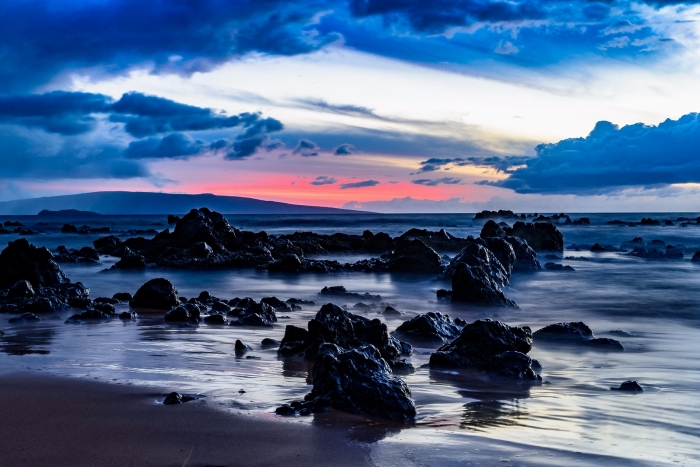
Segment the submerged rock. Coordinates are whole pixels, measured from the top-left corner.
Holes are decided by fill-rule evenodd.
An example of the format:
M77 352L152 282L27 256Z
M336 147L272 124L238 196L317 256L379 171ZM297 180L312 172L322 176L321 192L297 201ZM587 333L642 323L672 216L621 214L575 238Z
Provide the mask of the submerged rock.
M492 375L503 376L520 380L540 381L541 377L532 369L532 359L526 355L532 348L532 333L529 327L512 327L501 322L484 319L466 325L458 337L452 342L444 345L430 356L430 367L467 368L485 372Z
M403 323L397 328L395 332L408 338L412 338L422 340L445 341L453 339L458 336L465 324L463 320L459 319L453 321L452 318L439 312L429 312L417 316Z
M169 280L162 278L156 278L150 280L140 287L130 302L130 306L136 308L146 308L168 310L180 304L177 291Z
M334 296L351 299L360 299L378 301L382 300L380 295L372 295L368 293L360 294L361 293L348 292L344 286L330 286L332 287L325 286L318 295L329 296Z
M40 318L34 314L32 313L26 312L24 313L18 317L12 318L7 321L12 324L21 323L36 322L40 321Z
M176 392L171 392L173 393L168 394L162 404L168 405L179 404L188 402L196 399L195 397L186 395L182 395Z
M378 350L373 345L366 345L348 350L343 349L332 343L323 343L318 349L318 354L312 373L314 383L312 392L304 398L308 401L327 400L334 409L362 415L373 416L399 421L407 421L415 418L416 410L410 390L403 380L393 375L391 369Z
M551 324L535 331L533 335L537 341L546 341L570 344L579 344L599 348L602 350L623 350L622 344L617 340L606 338L596 338L592 330L584 322L563 322Z
M626 381L621 383L619 387L615 388L616 387L609 388L612 390L626 391L631 392L635 392L639 393L644 392L642 387L638 383L637 381Z

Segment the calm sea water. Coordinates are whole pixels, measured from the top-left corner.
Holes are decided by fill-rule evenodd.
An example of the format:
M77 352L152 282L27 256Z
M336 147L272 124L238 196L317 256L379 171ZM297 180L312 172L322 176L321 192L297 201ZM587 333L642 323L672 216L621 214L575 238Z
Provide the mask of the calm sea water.
M9 315L0 316L0 327L7 335L0 342L0 372L39 371L125 384L148 385L206 396L207 404L256 417L274 417L274 406L308 394L310 365L304 361L278 359L275 349L263 350L258 343L265 337L281 339L286 323L305 326L324 302L316 295L325 285L344 285L349 291L377 293L405 315L391 319L370 311L366 316L382 318L391 330L417 314L436 310L471 321L485 316L534 329L559 321L585 321L598 336L620 339L626 351L608 353L535 343L531 355L542 363L543 385L528 388L490 383L455 372L432 371L425 365L433 348L418 346L412 359L416 372L405 377L418 407L418 418L410 427L335 412L280 422L346 426L352 442L363 443L375 465L700 465L700 266L689 261L693 251L700 250L700 226L624 227L603 225L608 220L638 221L643 217L670 219L698 216L694 213L638 214L579 214L591 218L592 226L560 226L566 245L598 242L616 245L636 237L685 246L685 260L647 260L618 254L566 250L562 256L584 256L590 261L560 261L577 269L572 273L546 271L514 275L505 294L518 302L520 309L483 308L435 302L435 291L445 285L430 278L390 274L283 275L251 270L201 271L146 270L104 272L116 259L104 258L100 265L61 265L68 276L91 287L93 298L125 291L133 294L141 284L154 277L167 277L184 297L197 296L203 289L220 298L277 296L316 300L316 305L289 314L274 329L200 326L196 329L164 325L161 315L142 315L137 322L65 325L70 309L55 320L47 319L35 325L8 325ZM445 230L457 236L478 235L483 223L465 215L255 216L228 216L232 225L242 229L279 234L299 231L361 233L366 229L398 235L413 227ZM57 232L67 219L56 219L37 227L38 217L9 217L44 233L29 237L30 242L54 249L59 245L74 247L89 245L98 235L65 235ZM109 227L117 234L132 229L162 229L168 227L161 216L109 216L81 221L93 227ZM627 394L609 390L628 379L638 380L645 390L644 394ZM237 358L232 347L237 338L254 347L248 358ZM628 332L629 338L609 333L617 329ZM336 300L335 304L352 306L354 301ZM5 235L0 240L13 240L17 235ZM352 260L359 258L337 256L332 258Z

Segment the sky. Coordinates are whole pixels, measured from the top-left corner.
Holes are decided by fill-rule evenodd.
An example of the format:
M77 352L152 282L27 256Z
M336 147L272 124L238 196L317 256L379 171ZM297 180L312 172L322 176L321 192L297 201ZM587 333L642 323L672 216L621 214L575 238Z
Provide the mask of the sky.
M700 1L540 0L318 0L2 0L0 14L0 200L110 190L207 193L384 212L472 212L483 209L510 209L520 212L700 211L700 42Z

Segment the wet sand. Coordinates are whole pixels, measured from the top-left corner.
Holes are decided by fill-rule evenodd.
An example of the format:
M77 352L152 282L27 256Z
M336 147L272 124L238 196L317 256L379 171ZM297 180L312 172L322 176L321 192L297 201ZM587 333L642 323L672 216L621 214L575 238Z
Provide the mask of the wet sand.
M148 389L26 373L0 377L0 466L262 466L283 465L287 467L315 465L354 466L369 465L367 454L359 445L352 445L345 438L343 430L225 413L211 408L202 400L167 407L156 402L165 393Z

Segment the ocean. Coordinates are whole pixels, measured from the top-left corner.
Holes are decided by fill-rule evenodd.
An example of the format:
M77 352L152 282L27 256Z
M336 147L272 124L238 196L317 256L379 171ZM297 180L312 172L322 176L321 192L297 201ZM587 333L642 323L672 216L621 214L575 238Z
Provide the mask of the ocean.
M149 269L140 271L106 270L118 259L102 256L99 264L60 264L68 277L91 288L91 298L135 291L146 281L159 276L169 279L183 296L192 297L205 290L220 298L273 296L314 300L316 304L288 314L273 328L165 325L161 315L142 314L134 323L118 321L76 325L63 324L71 310L36 324L8 324L9 315L0 315L0 372L33 371L120 384L162 387L203 397L211 406L253 417L275 417L273 408L309 393L311 366L308 362L278 358L276 349L262 349L259 342L266 337L281 340L286 324L304 326L327 300L317 295L324 286L342 285L354 292L377 294L404 314L390 317L371 310L363 315L384 320L390 330L421 312L438 311L470 321L486 317L536 329L559 321L583 321L600 337L611 337L622 342L625 352L604 352L535 341L530 355L541 363L543 384L534 386L500 383L454 371L431 370L426 363L437 346L417 346L411 359L416 372L402 376L411 389L418 413L413 424L398 424L335 412L284 420L279 422L346 426L349 439L364 446L376 466L456 465L640 465L700 465L700 264L689 260L700 247L700 225L682 226L678 218L696 218L698 213L645 213L605 214L569 214L571 218L588 217L592 225L559 225L567 249L560 257L575 256L577 260L538 258L571 266L576 270L514 273L504 293L520 305L513 309L474 306L436 300L436 290L446 286L433 277L386 273L277 274L247 269L204 271ZM276 235L303 231L360 234L365 230L397 236L411 228L443 229L458 237L478 236L484 221L475 221L473 214L415 215L362 215L226 216L234 227ZM108 234L60 234L64 222L111 228L110 233L127 238L130 231L168 228L165 216L105 216L81 219L43 218L35 216L1 216L0 221L15 220L40 233L26 237L33 244L55 250L60 244L70 248L91 246L94 239ZM618 246L637 237L677 246L686 256L682 259L648 260L617 252L591 253L586 245L597 243ZM674 221L668 226L622 226L605 224L610 220L639 221L642 217ZM638 380L645 392L632 394L609 390L627 380ZM237 338L254 348L245 358L235 355L233 344ZM354 261L367 255L332 255L323 258ZM332 303L352 306L356 301L340 298ZM0 235L3 243L18 238L18 234Z

